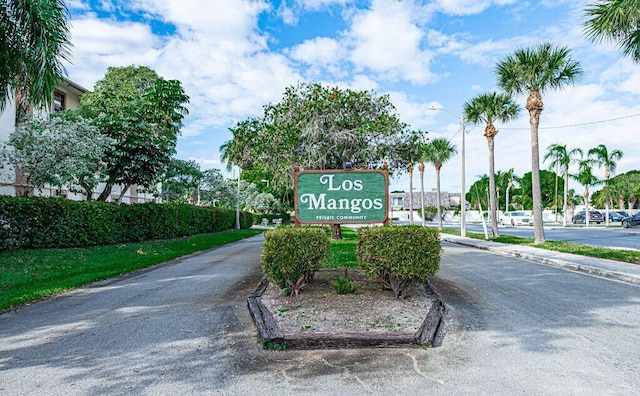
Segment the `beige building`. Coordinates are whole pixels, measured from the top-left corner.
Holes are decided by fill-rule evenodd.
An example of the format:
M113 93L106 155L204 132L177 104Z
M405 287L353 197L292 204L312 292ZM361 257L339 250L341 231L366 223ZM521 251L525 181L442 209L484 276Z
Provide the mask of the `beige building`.
M78 108L81 96L89 90L69 80L60 82L52 94L52 107L47 111L36 112L35 115L44 115L50 112L58 112ZM25 191L29 189L20 173L10 167L6 166L0 170L0 195L23 195ZM15 101L10 99L0 114L0 144L7 141L16 128L16 108ZM61 196L75 200L86 200L86 195L68 191L68 190L46 186L41 189L34 189L29 195L42 196ZM138 188L134 184L125 194L122 199L122 203L131 203L156 201L152 194L138 192ZM115 201L119 198L122 186L114 186L110 196L106 201ZM97 198L104 187L104 184L100 184L93 193L93 198Z

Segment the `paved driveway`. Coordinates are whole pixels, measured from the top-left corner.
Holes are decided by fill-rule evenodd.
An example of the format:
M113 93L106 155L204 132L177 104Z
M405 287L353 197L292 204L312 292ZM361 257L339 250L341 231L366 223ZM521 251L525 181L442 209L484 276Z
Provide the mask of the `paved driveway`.
M320 394L336 395L383 394L412 395L511 394L634 394L640 387L640 344L637 336L640 323L640 288L629 285L479 251L471 248L446 244L440 273L434 280L451 311L443 347L425 350L416 348L321 351L264 351L259 348L245 305L246 297L260 279L259 257L262 240L260 236L32 305L0 316L0 394L22 395L149 394L279 395Z

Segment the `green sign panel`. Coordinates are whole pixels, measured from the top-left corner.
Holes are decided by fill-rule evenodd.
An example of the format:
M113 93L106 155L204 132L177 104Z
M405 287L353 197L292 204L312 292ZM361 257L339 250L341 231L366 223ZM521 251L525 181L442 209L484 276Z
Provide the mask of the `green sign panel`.
M297 173L295 177L295 187L296 195L295 200L296 220L301 223L326 223L330 224L365 223L379 223L387 221L388 203L388 173L384 171L309 171Z

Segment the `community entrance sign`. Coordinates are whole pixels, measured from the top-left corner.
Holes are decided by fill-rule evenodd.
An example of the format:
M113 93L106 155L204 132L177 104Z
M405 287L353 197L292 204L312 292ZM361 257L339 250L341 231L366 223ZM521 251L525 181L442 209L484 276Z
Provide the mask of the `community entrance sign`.
M348 170L296 171L294 177L295 205L295 215L297 223L318 224L380 223L388 221L388 172L385 165L385 170Z

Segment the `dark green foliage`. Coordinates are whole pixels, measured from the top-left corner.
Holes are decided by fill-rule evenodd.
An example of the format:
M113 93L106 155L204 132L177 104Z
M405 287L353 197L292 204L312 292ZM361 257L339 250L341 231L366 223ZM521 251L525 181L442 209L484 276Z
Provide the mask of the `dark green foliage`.
M172 238L182 236L216 232L233 228L235 224L235 211L219 208L204 208L183 204L163 204L151 203L122 205L93 201L73 201L60 198L0 196L0 251L18 248L26 249L80 247ZM251 228L251 214L242 212L241 217L241 228Z
M372 278L380 278L391 287L396 297L405 297L414 281L425 281L439 269L441 246L438 229L416 226L387 226L385 227L363 227L358 230L359 241L356 253L362 270L367 275Z
M338 294L355 294L359 288L358 284L354 283L352 279L344 277L338 277L336 282L332 283L335 290Z
M312 281L313 275L327 260L330 248L330 240L326 230L320 227L293 227L283 226L268 231L264 234L265 240L262 253L263 269L266 276L284 290L289 286L289 282L296 283L302 276L306 282Z

